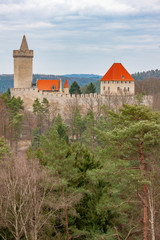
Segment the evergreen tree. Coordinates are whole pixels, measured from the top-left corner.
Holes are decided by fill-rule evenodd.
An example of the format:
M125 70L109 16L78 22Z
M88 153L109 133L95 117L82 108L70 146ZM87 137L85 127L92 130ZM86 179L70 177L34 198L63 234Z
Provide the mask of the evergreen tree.
M71 86L69 91L71 95L72 94L81 94L81 90L80 87L76 81L74 81Z
M76 134L76 140L80 139L83 131L84 131L84 123L82 118L78 107L77 106L74 113L73 122L73 132L75 136Z
M156 147L160 145L160 116L157 112L153 112L145 106L140 106L136 105L132 106L128 105L124 105L120 110L119 114L113 112L109 112L111 117L112 125L112 130L106 129L106 133L99 130L99 139L103 140L102 146L106 148L104 158L106 158L110 148L110 154L112 151L112 158L114 162L114 167L117 163L117 172L121 173L119 175L120 180L119 184L114 181L114 185L117 186L118 191L121 191L121 196L124 197L120 200L119 198L119 206L124 202L126 202L127 207L131 214L133 219L137 217L134 210L129 205L135 204L135 207L137 202L141 203L143 208L137 212L137 216L143 210L143 240L149 240L148 226L149 222L148 203L148 197L149 175L152 174L149 165L148 156L152 153L154 156ZM140 225L141 219L140 220L137 227L141 226ZM135 226L135 222L131 223ZM118 175L117 175L115 179L117 179ZM137 239L137 236L134 237Z
M45 98L44 97L42 102L40 102L38 98L36 98L33 104L33 112L36 116L36 121L37 127L39 131L40 136L43 132L44 132L46 128L49 129L50 124L49 113L49 103L47 99ZM45 126L47 125L47 127ZM47 121L47 124L46 123Z
M58 115L55 119L54 123L54 127L56 128L60 138L64 139L65 140L67 144L69 144L69 140L68 133L69 129L68 125L64 124L62 118L60 114L58 114Z
M94 129L96 125L96 123L93 111L90 110L87 114L88 115L85 115L83 119L84 123L84 129L85 129L83 133L82 134L81 140L83 144L87 145L87 146L90 150L95 151L95 144L96 140L95 135L95 131Z
M91 82L86 88L85 94L86 92L86 94L95 93L96 92L96 88L94 84Z
M4 139L4 137L1 137L0 140L0 160L8 154L10 153L9 147L8 146Z
M15 97L9 98L5 96L4 100L6 104L9 114L9 118L10 136L10 144L12 147L12 141L14 141L16 146L16 150L17 152L18 143L22 130L22 126L23 116L22 112L23 108L23 101L20 97L16 98Z
M40 143L40 135L38 129L39 128L34 128L33 130L32 141L31 145L34 150L35 150L39 147Z

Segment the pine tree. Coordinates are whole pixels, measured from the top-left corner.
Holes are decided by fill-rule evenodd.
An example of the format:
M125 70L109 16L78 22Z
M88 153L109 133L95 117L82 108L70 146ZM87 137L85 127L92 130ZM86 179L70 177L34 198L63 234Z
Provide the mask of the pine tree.
M78 107L77 106L74 113L73 122L73 132L75 136L76 134L76 140L80 139L83 131L84 131L84 123L82 118Z
M81 94L81 90L80 87L76 81L74 81L71 86L69 91L71 95L72 94Z
M6 155L10 154L10 151L8 146L4 139L4 137L1 137L0 140L0 160L4 158Z
M4 100L6 104L9 114L9 119L10 137L10 144L12 148L12 142L14 141L16 146L15 148L17 153L18 144L18 140L19 141L22 130L22 126L23 116L22 112L23 108L23 99L22 101L20 97L17 98L13 97L11 98L5 97Z
M96 92L96 88L94 84L91 82L86 88L85 94L86 92L86 94L95 93Z
M31 145L34 150L35 150L39 147L40 143L40 135L38 129L39 128L34 128L33 131L32 137L32 141Z
M56 128L60 138L65 140L68 145L69 143L69 135L68 137L69 128L67 124L66 126L65 122L64 124L62 118L60 114L58 114L58 115L55 119L54 123L54 127Z
M44 132L46 128L49 129L50 123L49 112L49 108L50 106L48 101L45 97L41 103L38 98L36 98L33 104L33 113L34 113L36 117L36 121L37 127L39 131L40 136L43 132ZM47 127L45 126L47 125ZM47 121L47 124L46 123Z
M149 153L155 154L155 147L159 145L160 141L160 116L157 112L153 112L145 106L140 106L136 105L132 106L128 105L124 105L120 110L119 114L110 111L110 115L113 129L110 130L106 129L106 133L99 131L99 139L103 140L103 145L112 148L112 156L119 166L116 170L123 172L123 176L127 171L127 177L125 174L125 179L123 178L124 182L129 183L127 188L128 192L128 198L130 191L130 196L135 202L138 201L142 203L143 209L143 240L149 240L148 229L149 220L148 211L148 187L149 181L148 174L150 174L148 158ZM137 195L139 198L135 199ZM125 200L129 203L131 201ZM125 196L123 193L123 197ZM135 189L137 192L136 194Z

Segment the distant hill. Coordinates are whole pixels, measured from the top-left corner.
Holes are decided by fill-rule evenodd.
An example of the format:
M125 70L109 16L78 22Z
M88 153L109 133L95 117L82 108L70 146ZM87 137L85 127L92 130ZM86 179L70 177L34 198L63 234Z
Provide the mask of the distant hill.
M37 78L40 79L57 79L61 78L62 79L62 83L63 85L66 77L68 80L69 86L75 81L82 87L87 85L91 82L93 82L95 85L97 89L98 94L99 92L100 87L100 83L99 80L103 77L99 75L89 74L75 74L57 75L38 74L33 74L33 83L36 83ZM0 75L0 92L4 92L7 91L8 88L13 88L13 74L4 74ZM132 77L136 80L142 80L150 78L160 78L160 70L156 69L157 70L152 70L144 72L140 72L132 74Z
M91 82L95 83L95 82L99 81L102 77L102 76L91 74L80 74L62 75L63 76L58 75L54 75L38 74L33 74L33 83L36 83L37 79L57 79L61 78L62 80L62 85L63 85L66 78L67 78L69 86L75 81L82 87L83 86L87 85ZM0 92L6 92L8 88L13 88L13 74L9 75L5 74L7 75L0 75Z
M8 88L13 88L13 75L11 74L2 74L4 75L0 75L0 92L2 92L2 93L7 91Z
M157 70L153 70L147 71L139 72L132 74L132 77L136 80L143 80L151 78L160 78L160 70L156 69Z

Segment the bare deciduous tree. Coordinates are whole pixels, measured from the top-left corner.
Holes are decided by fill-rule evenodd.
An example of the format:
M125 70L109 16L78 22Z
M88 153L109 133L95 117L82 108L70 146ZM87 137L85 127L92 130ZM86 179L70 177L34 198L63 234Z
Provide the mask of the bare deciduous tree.
M47 172L41 167L37 161L28 161L24 158L19 156L19 158L13 159L6 159L0 162L0 222L1 226L6 227L16 240L20 240L24 236L26 240L30 239L32 240L43 239L43 235L41 232L42 227L47 223L51 216L53 216L55 211L59 208L61 202L56 203L57 198L53 196L53 188L56 184L56 180ZM2 239L6 239L4 235Z

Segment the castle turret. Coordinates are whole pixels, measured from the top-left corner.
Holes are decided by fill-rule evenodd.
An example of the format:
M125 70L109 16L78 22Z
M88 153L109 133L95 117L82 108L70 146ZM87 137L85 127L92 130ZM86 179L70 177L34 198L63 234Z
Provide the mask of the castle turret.
M24 34L21 45L20 50L13 50L14 66L14 88L31 88L32 86L32 82L33 66L33 50L29 50L25 35Z
M69 94L69 87L67 79L65 79L65 82L63 88L64 94Z
M62 93L62 81L60 77L59 82L59 92Z

